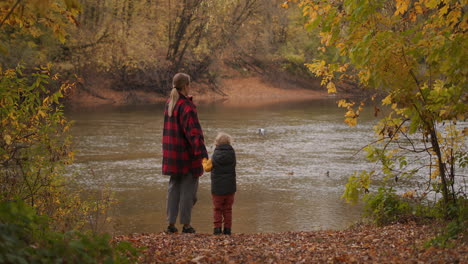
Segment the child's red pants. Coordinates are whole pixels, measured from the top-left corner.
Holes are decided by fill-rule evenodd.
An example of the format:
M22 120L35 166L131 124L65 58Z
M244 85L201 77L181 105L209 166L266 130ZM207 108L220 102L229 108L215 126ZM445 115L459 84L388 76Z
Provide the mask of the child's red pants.
M234 197L235 193L231 193L233 194L223 195L218 195L212 194L212 198L214 209L213 216L214 214L214 227L217 228L222 228L222 224L224 221L224 228L231 228L232 224L232 206L234 201Z

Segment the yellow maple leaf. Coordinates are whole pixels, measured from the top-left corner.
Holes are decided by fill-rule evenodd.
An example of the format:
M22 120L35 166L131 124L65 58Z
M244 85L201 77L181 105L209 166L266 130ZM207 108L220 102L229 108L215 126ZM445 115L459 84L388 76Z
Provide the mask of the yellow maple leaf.
M449 6L448 5L444 5L443 7L439 9L439 17L441 17L445 15L448 11Z
M458 23L459 19L461 16L461 11L457 9L450 12L447 16L447 23L449 24L456 25L454 24Z
M346 112L345 117L355 118L354 117L356 116L355 112L351 109L350 109Z
M383 105L390 105L392 100L392 99L391 95L389 95L383 99L382 102Z
M345 123L346 123L350 126L352 127L357 125L357 119L355 118L347 118L345 119Z
M5 135L4 138L6 144L9 145L12 143L12 139L10 135Z
M414 8L417 14L422 14L423 12L423 10L421 6L420 2L419 2L415 3L415 4Z
M329 93L335 93L337 92L335 84L333 82L329 82L327 85L328 94Z
M404 14L408 9L408 5L409 7L410 0L396 0L396 10L394 14L394 16L398 16L400 14Z

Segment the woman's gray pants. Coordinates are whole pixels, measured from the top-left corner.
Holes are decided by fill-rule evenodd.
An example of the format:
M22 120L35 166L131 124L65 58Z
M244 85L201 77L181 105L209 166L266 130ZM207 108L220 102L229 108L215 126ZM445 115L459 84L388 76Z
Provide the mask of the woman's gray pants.
M187 225L191 223L191 215L192 209L195 204L197 200L197 194L198 184L199 180L198 177L193 177L192 174L182 175L184 176L171 176L169 182L167 200L167 220L169 224L175 224L180 209L180 224Z

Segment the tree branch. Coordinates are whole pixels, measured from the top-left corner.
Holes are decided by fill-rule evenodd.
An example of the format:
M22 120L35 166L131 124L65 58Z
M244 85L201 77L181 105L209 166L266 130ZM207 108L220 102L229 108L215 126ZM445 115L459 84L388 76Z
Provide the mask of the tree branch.
M12 8L6 16L0 23L0 27L4 26L3 25L9 17L13 12L14 10L22 0L17 0L13 7Z

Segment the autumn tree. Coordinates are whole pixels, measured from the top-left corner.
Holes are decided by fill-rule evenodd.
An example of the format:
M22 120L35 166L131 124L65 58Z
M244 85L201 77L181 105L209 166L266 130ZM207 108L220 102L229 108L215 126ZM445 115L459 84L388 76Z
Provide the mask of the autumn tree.
M32 2L16 1L3 1L0 5L0 44L3 48L0 54L2 65L0 69L0 184L1 201L21 200L33 207L41 214L46 214L53 218L57 229L71 228L75 224L81 225L84 223L82 205L77 193L66 188L67 180L63 177L65 166L72 161L71 141L68 131L70 124L64 117L61 100L74 84L61 80L59 75L54 73L50 64L42 65L35 64L46 60L29 60L27 64L19 63L22 56L14 57L21 50L26 58L41 54L41 40L52 38L62 43L67 37L66 28L75 20L74 15L78 10L78 4L74 1L36 1ZM21 44L30 45L31 49L21 49Z
M89 92L106 82L113 89L130 92L134 90L145 90L165 93L168 89L173 74L178 71L188 72L197 82L205 83L216 91L221 92L216 86L223 74L222 69L231 67L243 73L263 74L267 71L275 69L291 72L299 71L311 75L304 66L305 58L309 58L313 52L303 52L315 50L317 40L307 38L310 34L295 34L303 27L299 7L292 10L281 9L282 0L231 0L227 1L213 0L190 1L178 0L152 0L129 0L123 1L109 0L97 1L83 0L83 12L78 16L79 26L72 30L70 40L63 45L63 61L56 63L66 69L71 68L84 78L81 88Z
M380 182L388 193L393 193L395 184L410 180L418 186L422 181L413 179L418 175L425 175L424 184L419 187L410 184L403 196L411 198L424 198L431 193L435 193L435 200L440 200L445 217L450 218L456 215L452 209L457 207L466 197L465 175L468 158L465 142L467 128L463 126L468 108L467 73L466 61L468 40L466 32L468 28L466 9L467 2L463 0L412 0L380 1L340 0L334 1L312 0L285 2L286 7L294 2L298 2L307 20L305 27L309 29L318 28L324 51L336 53L334 59L327 61L314 61L307 65L312 72L322 77L322 84L332 93L336 92L336 83L346 78L385 95L377 104L375 110L382 118L375 127L376 141L367 148L370 161L381 161L382 172L371 171L353 175L347 186L345 196L351 200L357 199L358 195L369 192L371 182ZM339 106L347 108L345 121L350 125L356 125L363 103L346 101L340 101Z
M0 2L0 64L4 67L10 67L14 68L19 62L33 66L41 64L45 64L51 59L52 51L56 46L57 43L64 43L69 35L67 33L69 26L76 23L75 18L79 10L78 4L75 0L65 1L47 1L41 0L30 3L25 1L17 0L8 0Z

